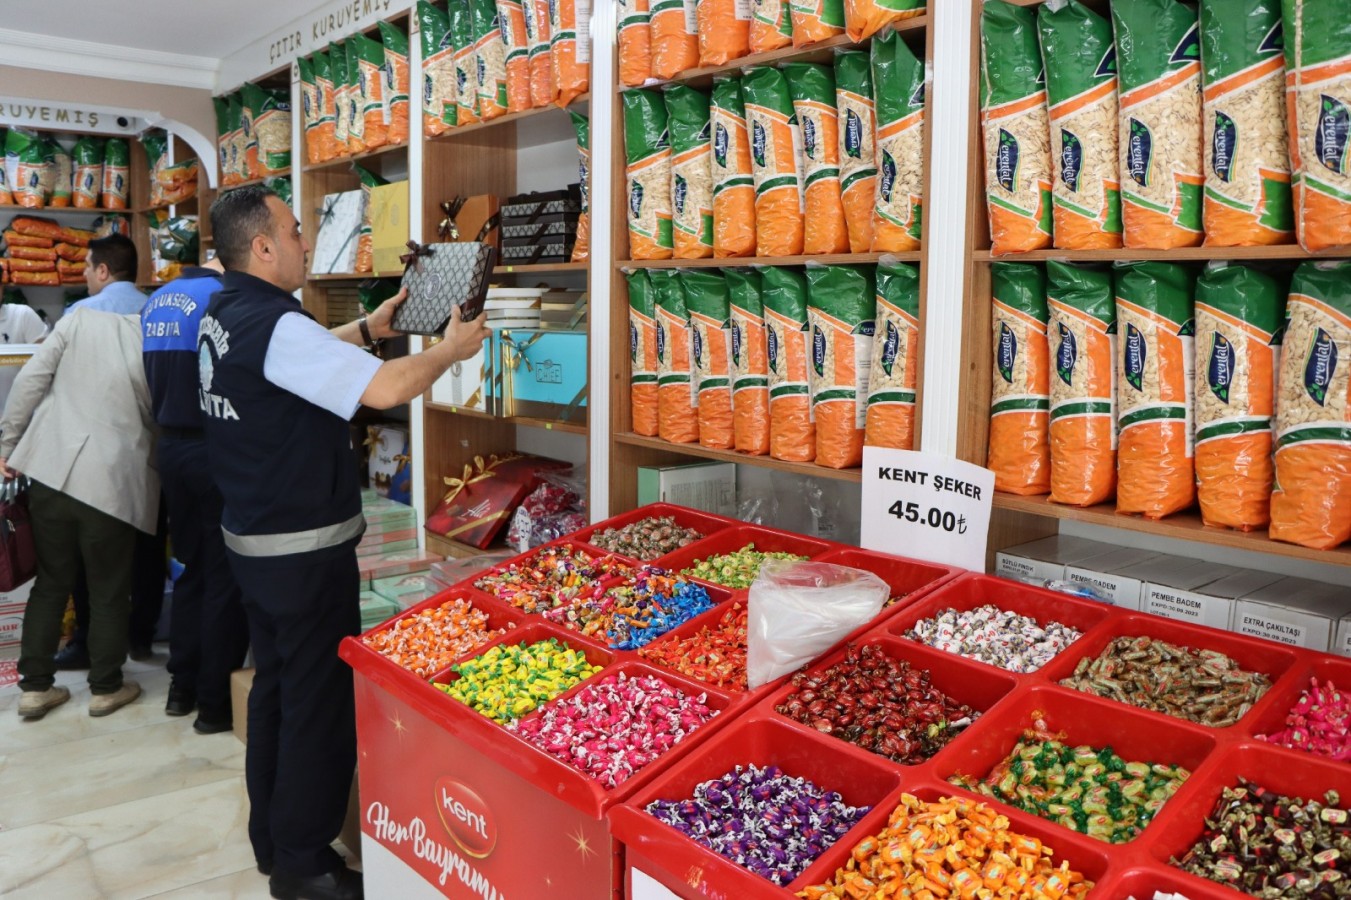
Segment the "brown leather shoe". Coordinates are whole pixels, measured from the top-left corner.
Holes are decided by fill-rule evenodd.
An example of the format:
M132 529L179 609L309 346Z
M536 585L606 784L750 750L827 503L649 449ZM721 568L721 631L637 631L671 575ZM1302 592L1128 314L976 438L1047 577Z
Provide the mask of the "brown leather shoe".
M100 717L108 715L137 699L141 693L141 688L137 682L125 679L122 687L115 692L108 694L93 695L90 700L89 715L95 717Z

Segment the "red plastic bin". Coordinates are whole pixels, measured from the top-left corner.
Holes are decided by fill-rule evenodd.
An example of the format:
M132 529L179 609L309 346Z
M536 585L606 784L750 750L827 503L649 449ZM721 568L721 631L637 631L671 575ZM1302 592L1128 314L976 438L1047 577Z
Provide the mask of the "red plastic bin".
M1281 681L1269 691L1260 710L1256 709L1239 722L1239 727L1245 736L1267 735L1284 730L1286 718L1306 689L1311 689L1311 680L1315 678L1323 685L1330 680L1339 692L1351 692L1351 659L1322 655L1300 654L1299 661ZM1298 759L1308 758L1327 759L1319 754L1268 744L1274 748L1296 755Z
M736 520L718 515L667 503L654 503L611 518L569 535L568 540L589 545L598 552L607 552L590 545L590 540L597 532L612 528L618 528L648 518L671 516L677 525L697 531L706 537L739 524Z
M836 544L818 539L762 527L742 525L720 531L701 541L692 544L659 558L655 563L676 572L689 568L696 562L713 556L735 552L754 542L756 549L763 552L786 552L814 558L841 547Z
M1152 900L1156 891L1181 894L1189 900L1237 900L1244 895L1232 890L1165 866L1151 865L1146 863L1115 875L1096 887L1091 896L1095 898L1101 897L1107 900Z
M713 605L712 608L689 619L653 638L649 643L654 643L679 628L710 615L720 616L726 603L734 596L734 592L729 589L695 579L685 579L691 583L706 590ZM563 622L555 622L541 614L537 614L544 620L583 640L616 653L635 653L637 650L622 650L611 646L608 639L604 633L587 635ZM631 582L632 578L614 578L601 583L606 591L616 587L621 587Z
M819 557L818 561L869 571L879 576L891 588L893 597L900 597L896 603L884 609L880 615L888 616L915 602L928 593L960 575L961 569L857 548L849 548L830 552Z
M552 549L566 548L571 551L584 553L593 558L608 555L603 552L567 538L534 548L503 562L474 577L469 583L475 591L490 596L498 602L519 610L527 616L535 616L537 613L528 613L513 604L508 600L499 596L490 588L478 587L477 582L481 579L497 575L510 570L512 566L522 564L534 557ZM628 558L615 554L607 554L621 561L626 565L636 568L638 564ZM600 585L617 576L612 574L595 579L595 584Z

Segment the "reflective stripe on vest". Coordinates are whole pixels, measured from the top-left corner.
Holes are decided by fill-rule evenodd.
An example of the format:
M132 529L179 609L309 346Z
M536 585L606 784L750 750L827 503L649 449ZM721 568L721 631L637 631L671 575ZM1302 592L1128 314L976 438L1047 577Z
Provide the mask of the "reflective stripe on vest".
M224 542L228 549L242 556L257 557L272 557L298 554L328 548L360 536L366 527L363 513L357 515L341 523L298 532L262 535L236 535L222 528Z

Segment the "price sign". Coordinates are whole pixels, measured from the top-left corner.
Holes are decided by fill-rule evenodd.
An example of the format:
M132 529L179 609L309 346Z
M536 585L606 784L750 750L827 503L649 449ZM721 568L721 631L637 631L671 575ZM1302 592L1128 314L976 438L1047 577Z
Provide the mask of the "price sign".
M862 473L861 544L866 548L979 571L984 571L994 480L993 472L978 466L935 454L870 447L865 447Z

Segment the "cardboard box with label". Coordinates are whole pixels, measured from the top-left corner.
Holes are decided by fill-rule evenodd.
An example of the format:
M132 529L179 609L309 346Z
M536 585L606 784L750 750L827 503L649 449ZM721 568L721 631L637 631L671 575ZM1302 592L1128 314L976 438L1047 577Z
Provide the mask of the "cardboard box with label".
M0 593L0 648L21 645L23 621L27 605L28 597L35 581L31 579L12 591Z
M411 504L411 455L409 445L409 432L405 428L386 425L367 426L366 444L369 448L368 475L372 486L379 496L401 504Z
M373 267L375 274L381 276L401 276L404 268L400 257L408 252L407 243L410 239L409 182L405 180L372 187L370 197L370 224L372 231Z
M449 406L471 409L494 415L501 415L502 377L497 367L498 347L498 335L494 335L484 340L483 349L468 359L454 364L432 384L431 397L433 402Z
M1201 588L1234 574L1237 570L1229 566L1177 557L1168 557L1161 560L1152 560L1131 568L1131 572L1143 569L1147 572L1139 611L1177 620L1227 630L1231 621L1234 602L1233 597L1220 597L1205 593Z
M1236 604L1232 630L1238 633L1260 637L1290 645L1325 652L1330 650L1347 655L1338 638L1339 618L1351 608L1351 588L1295 577L1285 577L1245 593Z
M1160 556L1157 552L1132 548L1119 548L1065 567L1065 576L1067 580L1085 584L1114 605L1125 609L1139 610L1142 591L1144 582L1139 578L1124 574L1125 570Z
M698 463L667 467L638 467L638 506L659 502L671 503L721 515L735 516L737 511L736 490L736 463Z
M1004 549L996 554L994 575L1027 583L1041 585L1050 580L1065 579L1067 565L1081 562L1095 556L1104 554L1116 549L1110 545L1088 539L1067 535L1054 535L1038 540Z

